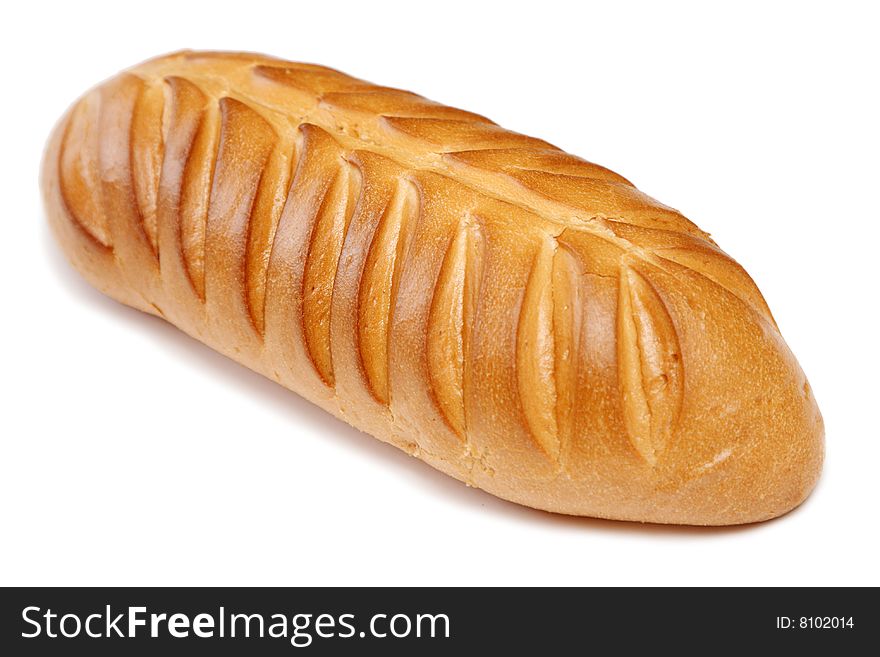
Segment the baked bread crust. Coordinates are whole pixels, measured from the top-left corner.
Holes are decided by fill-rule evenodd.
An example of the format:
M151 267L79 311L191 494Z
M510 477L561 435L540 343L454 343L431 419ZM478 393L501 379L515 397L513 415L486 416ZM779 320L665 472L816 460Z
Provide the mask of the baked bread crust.
M809 386L750 276L703 232L679 213L643 194L621 176L533 138L504 130L485 118L402 91L373 85L326 68L249 54L182 52L147 61L88 91L58 123L44 157L42 185L51 226L71 262L95 287L123 303L163 318L229 357L267 376L353 425L412 454L451 476L513 502L560 513L649 522L712 525L745 523L779 516L803 501L817 481L823 458L824 425Z

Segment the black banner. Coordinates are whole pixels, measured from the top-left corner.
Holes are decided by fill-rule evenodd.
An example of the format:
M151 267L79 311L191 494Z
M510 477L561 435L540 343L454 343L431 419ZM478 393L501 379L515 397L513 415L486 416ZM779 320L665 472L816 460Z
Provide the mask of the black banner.
M873 589L604 589L563 589L529 588L496 589L424 588L400 589L381 588L269 589L231 588L178 589L154 588L52 588L44 589L2 589L0 655L48 655L82 651L90 655L151 654L171 655L216 654L350 654L379 651L383 654L430 655L491 648L492 654L558 651L581 653L628 652L636 647L674 650L676 654L708 654L733 650L760 651L805 649L847 652L876 640L879 607Z

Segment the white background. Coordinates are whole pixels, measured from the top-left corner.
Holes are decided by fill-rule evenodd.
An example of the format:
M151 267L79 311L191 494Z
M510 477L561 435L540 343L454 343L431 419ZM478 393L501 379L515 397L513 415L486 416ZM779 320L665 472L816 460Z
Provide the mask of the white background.
M250 585L331 584L878 584L878 504L880 453L878 362L878 188L880 184L879 21L868 2L730 4L602 3L362 2L141 2L13 3L3 11L0 181L2 188L2 409L0 423L0 584ZM745 528L698 530L560 517L515 506L463 485L348 426L155 319L116 304L89 288L65 262L48 233L36 184L42 144L58 115L88 86L140 60L182 47L253 50L323 64L487 115L506 127L537 136L620 172L647 193L685 212L745 266L763 290L784 335L810 378L827 425L827 463L820 485L804 507L779 520Z

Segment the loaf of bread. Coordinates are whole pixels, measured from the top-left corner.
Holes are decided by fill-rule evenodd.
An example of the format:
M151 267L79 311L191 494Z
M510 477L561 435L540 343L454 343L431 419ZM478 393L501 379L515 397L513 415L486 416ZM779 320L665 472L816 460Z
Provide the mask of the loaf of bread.
M767 520L794 508L810 493L820 473L824 450L823 422L806 378L785 343L761 294L746 272L685 216L641 193L627 179L542 141L509 131L480 116L319 67L250 54L181 52L142 63L86 93L59 121L44 156L42 187L52 228L72 264L98 289L121 302L161 317L226 355L287 387L345 421L468 484L529 507L568 514L659 523L722 525Z

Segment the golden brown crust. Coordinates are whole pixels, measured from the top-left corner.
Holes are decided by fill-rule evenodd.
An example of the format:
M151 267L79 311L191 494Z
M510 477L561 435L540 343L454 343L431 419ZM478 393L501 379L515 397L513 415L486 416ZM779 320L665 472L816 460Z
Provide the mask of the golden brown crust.
M805 499L819 475L823 454L823 423L803 374L784 343L762 296L744 270L683 215L649 198L615 173L565 153L545 142L507 131L478 115L434 103L414 94L372 85L329 69L246 54L183 52L145 62L87 93L68 113L53 133L44 161L43 186L50 222L72 262L94 285L120 301L157 315L362 429L477 487L522 504L563 513L666 523L728 524L770 519Z

